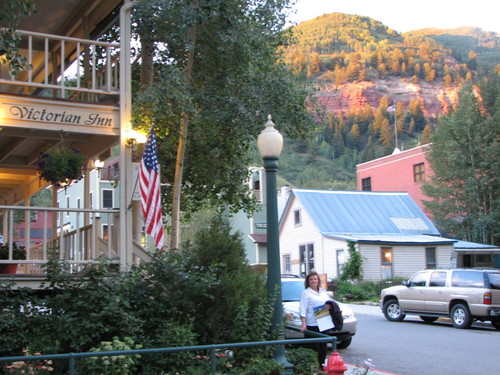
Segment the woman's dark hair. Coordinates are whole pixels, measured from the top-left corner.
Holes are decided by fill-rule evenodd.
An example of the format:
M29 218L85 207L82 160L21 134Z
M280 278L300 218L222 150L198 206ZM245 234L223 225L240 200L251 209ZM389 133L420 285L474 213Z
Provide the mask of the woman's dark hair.
M313 271L312 271L306 276L305 281L305 288L307 289L310 285L309 286L309 281L310 277L315 276L319 277L318 278L318 280L320 280L319 275L317 272Z

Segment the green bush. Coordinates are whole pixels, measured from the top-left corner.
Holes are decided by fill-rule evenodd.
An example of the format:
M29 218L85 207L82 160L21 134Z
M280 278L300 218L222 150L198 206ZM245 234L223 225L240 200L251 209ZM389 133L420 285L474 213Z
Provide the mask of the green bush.
M397 276L390 279L383 280L379 282L373 282L367 281L359 282L343 281L336 279L332 280L332 282L335 286L334 292L336 300L343 301L341 300L352 301L377 301L379 300L381 289L395 285L400 285L403 280L407 278Z
M372 282L367 282L353 283L345 281L338 281L337 289L335 292L335 299L340 301L344 300L349 301L367 301L378 300L379 296L379 289L376 283Z
M314 373L318 366L317 359L317 352L311 349L307 348L299 348L301 347L287 350L286 355L288 361L294 365L294 375L309 375Z
M209 228L201 230L191 242L183 244L177 252L156 252L150 262L133 267L129 272L118 272L114 263L104 260L97 264L87 266L78 277L70 273L68 264L55 260L49 262L46 268L48 279L43 290L35 291L30 289L16 290L6 285L0 286L0 355L22 355L23 349L46 354L84 352L101 348L102 342L113 342L114 337L128 337L145 348L187 346L246 341L263 341L269 339L270 310L264 278L247 265L241 234L232 234L227 222L215 217ZM152 375L166 374L174 370L184 374L188 367L195 373L202 367L192 351L158 355L148 354L136 359L137 373ZM272 348L255 347L235 349L231 360L218 360L232 366L226 369L242 369L240 373L272 374L270 355ZM54 375L67 373L68 361L58 361L54 366ZM254 368L261 368L263 372L259 372Z
M278 375L283 373L284 369L283 364L278 362L273 359L259 358L254 358L241 369L237 368L232 371L231 374L238 375Z
M348 248L349 256L347 262L343 265L340 276L340 281L352 281L361 280L363 277L363 273L362 266L363 262L362 258L360 254L356 249L355 243L351 241L348 241Z
M138 360L142 357L138 354L131 354L127 355L120 355L93 357L86 358L80 361L77 367L77 373L83 375L87 374L100 375L132 375L136 373L136 367ZM118 337L114 337L112 341L104 341L97 347L91 349L90 352L115 351L140 349L142 345L136 345L130 337L125 337L122 342Z

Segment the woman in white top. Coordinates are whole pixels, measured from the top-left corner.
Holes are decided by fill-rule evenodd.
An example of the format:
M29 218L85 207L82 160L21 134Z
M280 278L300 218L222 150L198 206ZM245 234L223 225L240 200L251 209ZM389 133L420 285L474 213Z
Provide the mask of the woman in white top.
M325 304L326 301L331 300L330 296L327 294L326 290L320 287L320 280L319 276L316 272L312 271L305 277L305 290L302 292L300 300L300 313L302 324L301 331L307 330L316 332L320 332L314 314L314 308L321 305ZM311 345L318 353L318 361L321 371L322 369L326 358L327 348L327 343L316 343ZM326 308L330 309L330 305L326 303Z

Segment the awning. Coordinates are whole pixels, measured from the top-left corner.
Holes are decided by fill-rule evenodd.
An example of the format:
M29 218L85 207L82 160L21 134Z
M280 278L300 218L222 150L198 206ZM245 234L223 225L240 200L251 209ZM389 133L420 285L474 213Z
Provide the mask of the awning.
M249 236L255 244L256 243L260 243L264 244L267 243L267 234L262 234L253 233L249 234Z

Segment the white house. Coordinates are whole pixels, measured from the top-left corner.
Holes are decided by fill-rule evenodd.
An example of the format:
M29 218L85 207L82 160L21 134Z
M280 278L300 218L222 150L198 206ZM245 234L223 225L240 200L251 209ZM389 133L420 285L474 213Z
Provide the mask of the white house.
M407 193L396 192L341 191L293 189L280 221L280 254L282 262L282 273L290 273L304 275L312 269L321 274L326 274L327 281L337 277L348 256L348 242L353 241L362 258L364 280L378 281L397 276L408 276L421 269L430 268L449 267L455 265L453 246L456 240L440 237L440 233Z

